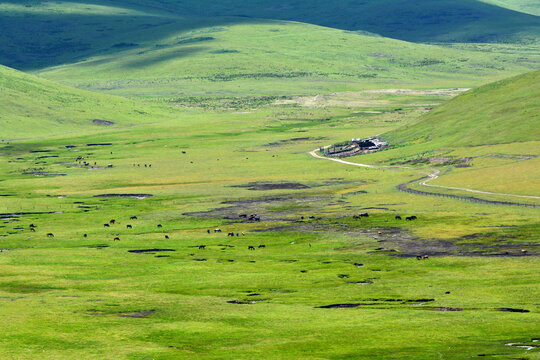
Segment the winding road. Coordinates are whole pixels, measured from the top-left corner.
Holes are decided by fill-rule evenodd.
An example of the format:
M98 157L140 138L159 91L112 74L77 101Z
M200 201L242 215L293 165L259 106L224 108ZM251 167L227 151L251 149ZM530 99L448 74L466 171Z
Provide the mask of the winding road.
M378 166L351 162L334 158L325 157L318 154L319 149L316 149L309 152L310 155L316 158L326 160L333 161L347 165L375 169L394 169L398 168L402 169L413 170L421 173L426 176L407 183L398 185L397 188L402 191L425 195L442 196L485 203L501 205L508 205L532 207L540 207L540 205L519 203L503 201L494 201L462 196L445 194L433 193L426 192L408 189L406 186L416 182L423 186L428 187L462 191L471 193L489 195L533 199L540 200L540 196L521 195L515 194L490 192L472 189L429 184L427 183L439 178L440 171L433 168L431 173L427 173L415 168L402 166Z

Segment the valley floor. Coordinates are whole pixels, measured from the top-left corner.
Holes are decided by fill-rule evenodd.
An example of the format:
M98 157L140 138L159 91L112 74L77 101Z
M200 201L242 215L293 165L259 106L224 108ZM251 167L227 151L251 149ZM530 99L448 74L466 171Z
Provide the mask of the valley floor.
M400 147L347 159L354 167L314 158L308 151L332 143L380 134L412 122L451 95L445 93L378 93L352 106L337 101L324 104L272 103L226 110L168 106L156 121L140 121L140 126L108 125L78 135L64 134L49 137L2 141L0 148L0 313L3 322L0 338L0 358L13 359L184 359L457 359L472 358L509 359L539 359L540 319L538 301L539 240L540 228L535 169L540 149L537 142L509 148L502 145L431 150L422 157L451 159L442 164L409 163L417 157ZM444 175L429 184L410 184L409 189L425 190L426 185L483 190L477 197L491 202L499 192L531 197L516 200L536 207L507 206L401 192L395 186L416 180L422 170L430 173L434 167ZM485 189L463 175L473 171L477 179L507 173L516 167L522 170L522 183L502 180ZM467 196L465 191L431 188L429 192ZM412 169L391 169L398 163L408 163ZM465 168L453 160L471 157Z

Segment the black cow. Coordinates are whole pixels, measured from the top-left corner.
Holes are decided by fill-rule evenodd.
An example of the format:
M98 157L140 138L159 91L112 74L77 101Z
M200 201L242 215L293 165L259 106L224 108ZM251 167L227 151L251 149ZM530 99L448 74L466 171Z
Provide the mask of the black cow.
M200 246L197 248L202 249L204 250L206 247L206 245L199 245Z
M167 235L165 235L165 239L169 239L169 236Z
M253 246L248 246L248 250L255 250L255 247Z
M111 226L107 223L106 223L102 226L106 227L110 227Z
M87 238L87 234L84 234L83 237L86 238Z
M158 224L157 226L158 228L162 228L162 224Z
M406 217L406 220L410 221L418 219L417 218L417 217L413 215L414 216L410 216Z
M257 247L261 248L265 248L266 246L262 244Z
M369 213L363 213L358 216L362 217L369 217Z
M137 219L137 216L131 216L130 219L133 220Z
M114 237L113 241L120 241L120 239L117 235L117 237Z
M128 225L130 224L126 225L127 230L128 229L132 229L132 225Z
M54 237L54 234L52 233L47 233L47 237Z
M397 215L396 217L395 215L395 219L398 220L402 220L401 216Z
M108 222L111 224L115 224L116 220L115 222L115 219L112 219Z

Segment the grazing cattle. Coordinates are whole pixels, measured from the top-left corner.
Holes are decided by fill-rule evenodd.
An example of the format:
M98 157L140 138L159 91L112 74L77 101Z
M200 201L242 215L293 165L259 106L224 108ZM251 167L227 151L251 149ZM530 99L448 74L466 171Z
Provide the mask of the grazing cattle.
M47 233L47 235L45 236L50 237L54 237L54 234L52 233Z
M234 233L232 232L230 232L226 235L229 237L234 237Z
M217 228L215 230L214 228L214 233L220 233L223 231L221 229Z
M132 229L132 225L128 225L130 224L126 225L127 230L128 229Z
M30 224L29 227L30 228L35 228L36 226L34 224Z
M84 234L83 237L86 238L87 238L87 234Z
M309 216L309 219L315 219L315 216Z
M378 231L378 234L381 235L383 233L380 231Z
M395 219L398 220L402 220L401 216L397 215L396 217L395 215Z
M206 245L199 245L200 246L197 248L202 249L204 250L206 247Z
M137 219L137 216L132 216L131 215L130 220L134 220Z
M423 259L428 259L429 257L427 254L423 256Z
M115 219L112 219L108 222L111 224L115 224L116 220L115 222Z
M369 217L369 213L363 213L358 216L362 217Z
M111 226L107 223L106 223L102 226L106 227L110 227Z
M528 251L525 249L521 249L521 251L522 255L526 255Z
M243 237L244 235L245 237L245 233L244 232L241 233Z
M208 228L207 232L209 235L211 233L209 229Z
M117 235L117 237L115 237L114 236L113 241L120 241L120 239Z
M240 214L239 217L242 218L247 218L247 214Z
M253 246L248 246L248 250L255 250L255 247Z
M406 220L410 221L418 219L417 218L417 217L413 215L414 216L410 216L406 217Z
M236 236L239 237L239 233L236 233Z
M357 215L353 215L353 219L358 219L361 218Z
M35 232L36 231L34 227L30 227L30 229L29 230L33 232Z
M157 226L158 228L162 228L162 224L158 224Z
M182 151L182 154L186 154L186 151Z
M417 260L422 260L422 256L418 255L416 257Z
M167 235L165 235L165 239L169 239L169 236Z
M266 246L262 244L257 247L261 248L265 248Z

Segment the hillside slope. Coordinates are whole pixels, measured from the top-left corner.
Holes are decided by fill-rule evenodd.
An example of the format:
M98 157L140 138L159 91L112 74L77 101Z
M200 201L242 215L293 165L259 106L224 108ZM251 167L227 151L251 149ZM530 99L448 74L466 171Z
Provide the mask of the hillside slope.
M25 138L104 129L103 127L121 127L151 121L145 105L136 105L132 101L117 97L93 93L61 85L2 66L0 66L0 127L0 139Z
M537 42L540 34L540 17L518 11L524 9L538 9L533 0L510 1L506 0L489 1L465 0L431 0L413 1L393 0L335 1L313 0L290 1L276 0L256 0L247 2L240 0L214 1L206 0L198 1L174 0L145 0L145 6L151 6L156 9L167 10L175 14L193 16L238 16L297 21L341 29L372 32L387 37L416 42ZM121 0L108 3L120 4L127 6L140 6L140 2L133 0ZM91 0L95 3L107 3L102 0Z
M540 70L483 86L465 93L455 98L444 105L436 109L414 124L400 128L385 135L388 140L395 144L411 142L423 143L430 147L437 146L472 146L532 141L538 141L540 136Z
M539 63L540 56L506 54L504 58L495 53L482 53L400 41L381 37L363 35L308 24L278 21L229 19L229 24L220 19L174 21L170 24L148 29L141 37L128 33L117 43L133 45L108 50L83 60L38 71L41 76L73 86L98 91L107 91L118 95L181 98L195 96L247 96L313 95L336 91L363 90L368 88L423 87L470 87L531 70Z

